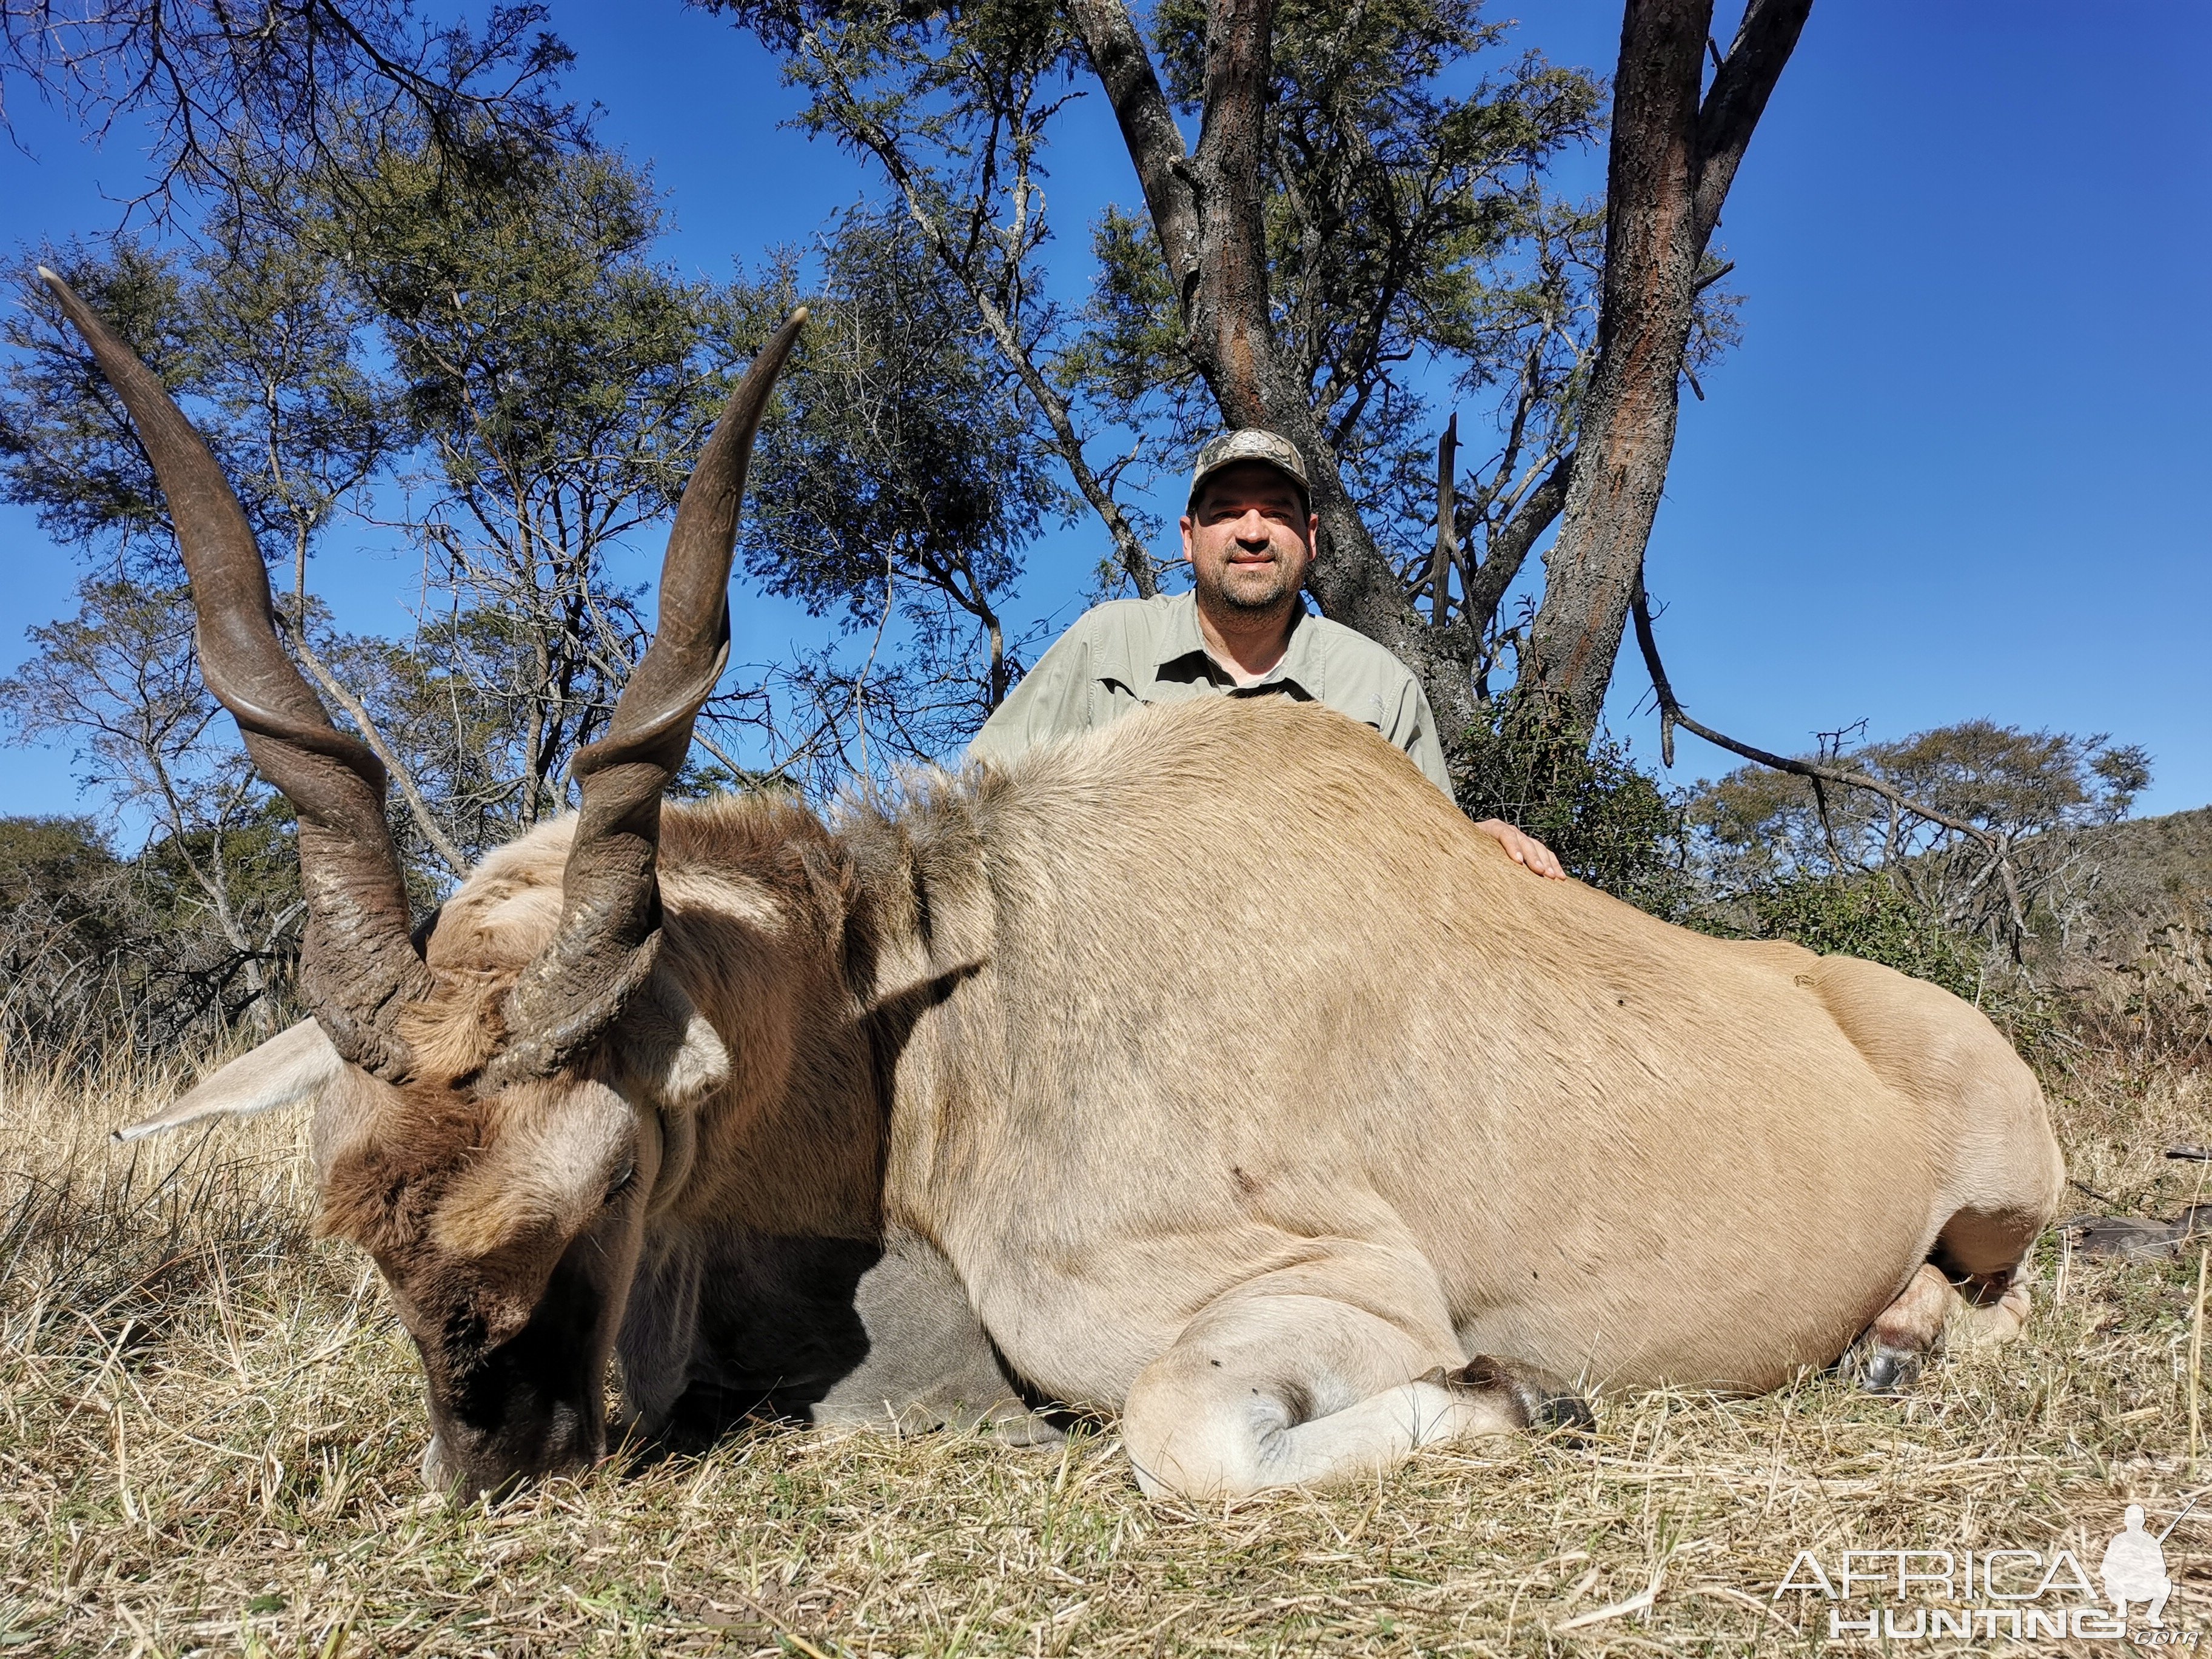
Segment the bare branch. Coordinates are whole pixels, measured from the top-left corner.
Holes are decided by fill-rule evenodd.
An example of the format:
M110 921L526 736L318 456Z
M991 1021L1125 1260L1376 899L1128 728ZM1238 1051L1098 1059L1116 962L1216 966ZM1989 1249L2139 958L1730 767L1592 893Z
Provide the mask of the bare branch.
M1456 559L1455 529L1455 474L1458 442L1456 414L1455 410L1438 441L1437 464L1437 529L1430 580L1431 623L1440 625L1448 620L1449 574Z
M379 729L366 706L338 680L310 645L295 609L292 614L280 616L295 655L307 667L321 690L342 708L398 786L418 832L453 877L466 876L471 862L447 836L422 793L411 770Z
M1576 454L1571 450L1556 460L1544 479L1531 491L1508 523L1492 534L1485 562L1466 580L1465 615L1478 629L1487 628L1535 542L1558 517L1565 502Z
M2010 837L1942 811L1860 769L1776 754L1730 738L1694 720L1683 710L1668 678L1656 643L1647 593L1639 577L1633 593L1632 611L1637 639L1650 678L1662 721L1662 758L1668 766L1673 765L1673 727L1679 726L1730 752L1768 768L1805 778L1813 784L1826 829L1826 799L1819 793L1821 785L1830 783L1866 791L1906 811L1966 836L1987 851L2008 891L2015 951L2027 927L2013 864Z

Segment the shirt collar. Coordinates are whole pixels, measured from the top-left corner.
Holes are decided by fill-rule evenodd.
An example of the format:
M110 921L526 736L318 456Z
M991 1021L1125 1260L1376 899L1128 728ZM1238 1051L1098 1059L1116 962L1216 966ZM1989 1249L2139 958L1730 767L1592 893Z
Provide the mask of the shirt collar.
M1300 599L1283 658L1261 680L1240 690L1256 690L1289 682L1317 702L1324 698L1324 647L1322 629L1310 625L1312 619ZM1155 672L1195 655L1202 659L1225 684L1235 686L1235 679L1206 647L1199 621L1194 591L1188 591L1173 598L1156 649Z

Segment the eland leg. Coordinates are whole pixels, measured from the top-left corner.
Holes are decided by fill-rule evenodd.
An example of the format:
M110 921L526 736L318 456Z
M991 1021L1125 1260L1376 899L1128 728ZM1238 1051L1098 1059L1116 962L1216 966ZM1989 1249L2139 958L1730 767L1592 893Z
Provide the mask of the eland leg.
M1580 1400L1533 1368L1483 1355L1471 1361L1460 1350L1429 1265L1376 1252L1267 1273L1228 1291L1191 1319L1173 1346L1138 1376L1123 1408L1122 1432L1140 1485L1148 1494L1219 1499L1269 1488L1373 1478L1422 1447L1589 1417Z
M1942 1222L1933 1252L1894 1302L1862 1334L1845 1358L1844 1368L1869 1389L1884 1392L1907 1386L1949 1337L1966 1347L1984 1347L2011 1340L2023 1330L2031 1310L2026 1259L2054 1206L2063 1169L2048 1129L2027 1120L2025 1104L2014 1102L2019 1109L1997 1121L2006 1133L1982 1137L1960 1160L1954 1180L1972 1197Z
M1901 1293L1855 1341L1842 1363L1843 1370L1871 1392L1893 1392L1910 1385L1932 1358L1954 1340L1963 1347L1986 1347L2013 1340L2025 1326L2032 1304L2027 1283L2010 1273L1975 1273L1955 1284L1933 1262L1923 1264Z
M2026 1259L2049 1215L2049 1210L2019 1201L2007 1206L1964 1209L1951 1218L1939 1237L1935 1258L1953 1276L1955 1290L1953 1334L1964 1346L1988 1346L2012 1340L2023 1330L2032 1308ZM2045 1179L2044 1170L2030 1170L2027 1180ZM2058 1177L2047 1177L2054 1189Z
M1908 1386L1942 1345L1946 1324L1957 1297L1946 1276L1934 1265L1923 1263L1904 1290L1854 1342L1843 1361L1843 1370L1871 1392L1891 1392Z
M902 1229L890 1229L882 1257L857 1283L853 1304L867 1336L865 1357L811 1407L817 1425L868 1426L908 1433L941 1428L988 1428L1003 1444L1039 1448L1055 1446L1065 1437L1058 1429L1028 1408L1006 1376L962 1284L949 1261L931 1242Z

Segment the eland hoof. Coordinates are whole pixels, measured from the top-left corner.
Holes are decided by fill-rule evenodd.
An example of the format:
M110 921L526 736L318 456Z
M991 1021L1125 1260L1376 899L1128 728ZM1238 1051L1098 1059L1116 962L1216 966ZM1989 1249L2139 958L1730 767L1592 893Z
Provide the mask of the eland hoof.
M1874 1343L1854 1345L1839 1364L1838 1372L1867 1393L1893 1395L1911 1387L1923 1371L1926 1356L1919 1351L1900 1349Z
M1456 1370L1438 1369L1422 1379L1508 1403L1522 1426L1538 1433L1557 1433L1563 1440L1586 1440L1595 1427L1595 1414L1585 1399L1564 1380L1533 1364L1487 1355L1475 1355Z

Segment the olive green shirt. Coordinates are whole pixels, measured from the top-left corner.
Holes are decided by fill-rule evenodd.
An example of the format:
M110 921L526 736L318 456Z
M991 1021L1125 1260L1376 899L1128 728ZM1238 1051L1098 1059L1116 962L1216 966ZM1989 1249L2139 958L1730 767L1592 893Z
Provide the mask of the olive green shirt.
M1193 593L1103 603L1085 613L1050 647L978 732L968 750L972 757L1006 761L1039 744L1095 730L1143 706L1210 696L1281 695L1320 702L1372 727L1412 757L1428 778L1448 794L1451 793L1434 718L1418 680L1388 649L1350 628L1299 610L1284 656L1271 672L1255 684L1240 687L1204 645Z

